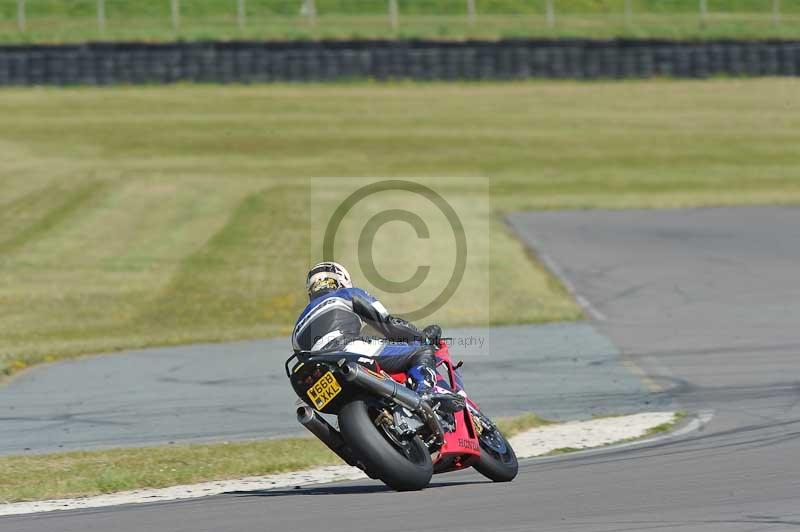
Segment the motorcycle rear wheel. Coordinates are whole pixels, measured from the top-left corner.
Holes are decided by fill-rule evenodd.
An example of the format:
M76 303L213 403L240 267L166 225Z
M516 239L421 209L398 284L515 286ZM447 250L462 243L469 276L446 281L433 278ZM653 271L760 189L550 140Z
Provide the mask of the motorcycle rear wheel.
M479 461L473 466L476 470L486 477L495 482L508 482L514 479L518 473L518 461L513 449L501 432L495 428L480 435L479 440L481 451L481 455Z
M344 406L339 413L339 426L342 436L359 460L363 462L369 471L390 487L398 491L410 491L421 490L428 486L433 474L433 467L429 451L418 436L398 443L385 434L374 422L375 415L365 400L357 399Z

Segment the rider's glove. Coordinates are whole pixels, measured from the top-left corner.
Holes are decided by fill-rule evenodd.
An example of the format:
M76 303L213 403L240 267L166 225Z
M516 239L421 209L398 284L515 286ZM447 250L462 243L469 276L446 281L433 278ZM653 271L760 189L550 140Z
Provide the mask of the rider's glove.
M442 335L442 330L440 326L435 324L431 324L424 328L422 337L424 344L438 346L440 340Z

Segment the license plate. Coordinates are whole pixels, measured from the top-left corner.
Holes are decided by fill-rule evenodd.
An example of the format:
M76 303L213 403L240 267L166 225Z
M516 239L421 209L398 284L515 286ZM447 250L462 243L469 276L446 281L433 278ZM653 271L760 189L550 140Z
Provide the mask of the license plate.
M331 401L341 392L341 388L331 371L329 371L319 379L312 387L307 390L307 395L316 409L321 409Z

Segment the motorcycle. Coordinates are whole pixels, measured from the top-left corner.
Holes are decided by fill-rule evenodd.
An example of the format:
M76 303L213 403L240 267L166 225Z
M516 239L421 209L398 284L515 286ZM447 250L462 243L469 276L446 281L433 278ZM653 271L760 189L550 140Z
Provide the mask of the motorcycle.
M419 490L427 487L433 475L472 467L494 482L512 481L518 473L518 463L512 447L497 427L466 394L459 369L464 362L452 363L446 339L439 341L436 353L438 381L436 391L449 390L465 397L466 406L461 412L453 413L440 411L438 405L432 406L408 386L406 374L387 374L373 358L341 351L325 352L296 351L285 363L286 373L297 395L305 403L297 409L297 420L348 464L362 469L370 478L378 479L397 491ZM338 431L319 414L332 414L338 418Z

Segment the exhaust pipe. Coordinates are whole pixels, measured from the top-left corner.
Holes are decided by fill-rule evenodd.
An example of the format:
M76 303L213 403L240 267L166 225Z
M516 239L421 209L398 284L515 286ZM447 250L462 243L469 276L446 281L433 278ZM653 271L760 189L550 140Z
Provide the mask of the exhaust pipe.
M412 391L388 377L379 378L369 373L361 366L352 362L349 362L341 366L341 372L345 380L360 386L369 391L386 398L392 399L399 404L413 411L417 411L422 403L421 397L416 393Z
M297 410L297 418L300 423L320 440L332 451L348 464L352 466L358 466L350 451L339 432L328 423L311 408L307 406L300 406Z
M438 419L429 404L421 399L420 395L388 377L380 378L376 377L359 365L352 362L341 365L340 371L346 381L357 385L377 395L390 399L407 408L420 414L424 419L427 426L435 436L436 442L439 446L444 445L444 431Z

